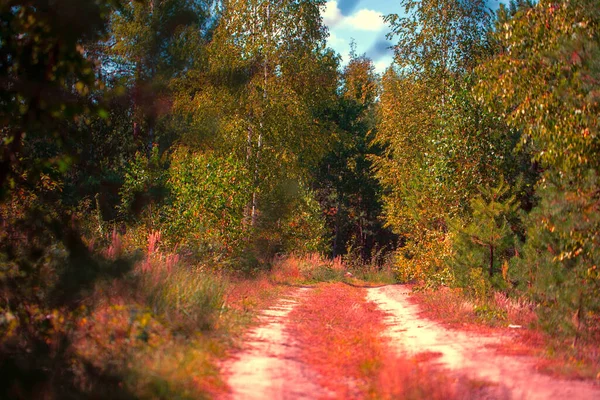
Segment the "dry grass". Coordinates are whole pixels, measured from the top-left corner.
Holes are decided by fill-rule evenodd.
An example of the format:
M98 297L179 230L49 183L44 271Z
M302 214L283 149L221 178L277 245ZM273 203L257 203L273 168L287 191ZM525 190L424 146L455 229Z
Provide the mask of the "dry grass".
M320 282L325 282L342 281L346 272L346 268L339 257L333 260L324 258L317 254L302 256L293 254L275 260L271 274L271 278L277 283L291 285L297 285L310 284Z
M129 277L96 287L71 334L75 355L82 362L76 367L80 386L87 392L105 398L201 399L225 393L227 389L218 369L218 362L240 343L244 331L255 322L257 311L267 307L289 289L275 283L266 272L249 279L202 266L185 265L177 255L161 251L159 233L149 235L146 257L137 264ZM119 235L113 235L110 251L110 257L119 257L122 248ZM101 380L93 380L90 371L96 376L102 376Z
M475 388L468 382L459 382L426 365L436 355L430 354L420 355L411 359L400 357L391 353L386 339L382 338L382 333L385 328L383 321L384 314L372 303L366 301L364 291L341 284L321 284L303 304L299 306L290 314L291 334L300 341L302 350L301 358L313 368L320 376L320 384L331 392L336 398L343 399L355 398L388 399L438 399L473 398Z
M440 321L451 326L462 326L476 323L477 319L475 312L475 305L464 297L459 289L454 289L443 287L435 291L414 292L410 298L423 306L423 313L429 318Z
M352 266L345 264L341 256L332 260L316 254L305 256L301 256L293 254L275 260L271 276L274 281L278 283L290 285L296 285L313 284L321 282L344 282L360 286L366 286L382 284L391 284L396 283L395 273L389 265L382 266L382 267L372 264L359 264Z

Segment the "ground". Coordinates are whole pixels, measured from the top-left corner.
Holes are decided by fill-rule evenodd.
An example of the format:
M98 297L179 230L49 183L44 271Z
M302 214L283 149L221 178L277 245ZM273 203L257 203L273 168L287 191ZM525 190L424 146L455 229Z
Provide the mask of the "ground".
M222 397L228 399L263 399L376 398L449 398L522 399L600 399L600 387L590 382L559 379L545 375L535 369L535 357L522 355L508 355L499 350L499 344L515 339L510 332L498 335L451 329L422 316L420 306L411 301L410 288L400 285L391 285L374 288L348 288L343 290L360 292L360 297L349 297L347 308L363 313L360 302L377 306L383 328L379 334L383 351L372 352L373 362L366 364L362 359L359 370L364 371L363 378L373 381L366 385L355 376L339 376L338 380L351 388L344 392L336 391L322 365L314 362L314 357L307 357L307 352L319 353L318 346L333 346L313 339L312 347L307 345L298 334L298 316L297 309L309 309L319 299L331 300L326 291L341 290L337 285L325 285L314 288L297 288L275 305L262 313L259 325L248 334L240 350L223 363L222 368L231 391ZM351 344L342 344L334 349L325 349L339 354L360 353L363 347L373 347L372 339L367 344L356 340ZM353 329L337 325L325 322L323 335L330 335L332 330ZM325 320L332 319L326 306L318 311ZM410 380L413 389L396 390ZM412 373L411 379L398 380L398 375ZM404 362L388 362L390 353ZM336 308L331 304L331 313L340 313ZM367 332L362 325L359 330ZM415 369L420 377L415 378ZM373 321L365 317L364 321Z

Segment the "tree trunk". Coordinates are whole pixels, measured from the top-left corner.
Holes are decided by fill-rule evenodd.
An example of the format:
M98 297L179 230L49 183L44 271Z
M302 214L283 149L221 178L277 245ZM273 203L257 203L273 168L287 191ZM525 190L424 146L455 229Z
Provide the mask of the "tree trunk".
M576 331L575 332L575 336L573 340L573 347L577 346L580 335L581 328L583 317L583 295L581 291L579 293L578 306L577 310L574 315L574 321Z
M490 278L493 277L493 273L494 273L493 269L494 257L494 246L490 244L489 246L490 250L490 257L489 270L489 274Z
M335 230L334 238L332 255L334 259L338 256L337 250L339 241L339 236L341 217L340 218L341 212L340 214L341 208L341 196L338 197L338 202L336 208L336 214L335 225L334 232Z
M269 61L268 56L268 52L270 33L268 30L270 21L270 5L267 1L266 10L266 28L267 52L265 52L263 64L263 107L261 119L259 126L260 130L258 136L257 148L256 150L254 172L254 189L252 199L251 224L254 228L256 226L258 205L258 187L260 179L260 175L259 171L261 151L263 139L264 119L265 108L267 104L268 92L267 88L268 78L268 65Z
M252 198L251 221L251 226L255 228L257 220L258 196L258 189L260 176L259 173L259 169L260 151L262 144L262 133L259 133L258 138L258 146L256 152L255 164L254 169L254 188Z

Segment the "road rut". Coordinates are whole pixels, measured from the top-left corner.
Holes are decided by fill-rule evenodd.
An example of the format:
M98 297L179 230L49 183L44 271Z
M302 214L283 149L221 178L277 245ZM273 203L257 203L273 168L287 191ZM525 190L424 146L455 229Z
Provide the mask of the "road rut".
M310 288L299 288L290 295L282 299L274 306L262 312L260 319L260 325L251 331L246 338L244 348L235 358L227 361L223 367L223 371L228 378L228 383L231 390L223 399L242 400L289 400L322 398L327 397L327 393L317 384L318 380L310 368L298 359L299 349L298 345L286 331L287 317L294 307L302 301Z

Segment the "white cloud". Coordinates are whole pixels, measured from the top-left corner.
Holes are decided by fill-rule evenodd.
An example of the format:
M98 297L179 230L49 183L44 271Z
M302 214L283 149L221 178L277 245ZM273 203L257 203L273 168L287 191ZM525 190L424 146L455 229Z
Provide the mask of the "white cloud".
M328 40L329 45L334 48L344 46L347 44L346 40L338 36L333 32L330 32L330 34Z
M349 16L344 16L338 6L338 2L334 0L330 0L326 4L322 13L323 21L330 29L334 27L347 28L351 28L355 30L366 31L379 31L385 27L382 13L377 11L366 9L362 9Z
M392 64L393 60L390 58L385 58L383 59L373 63L375 69L377 73L384 73L391 64Z
M374 10L362 9L356 13L344 19L343 22L344 25L348 25L357 30L368 31L378 31L382 30L385 26L383 19L383 14Z
M338 6L338 1L328 1L325 6L324 11L323 9L322 15L324 23L330 28L338 24L344 17L341 12Z

